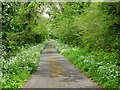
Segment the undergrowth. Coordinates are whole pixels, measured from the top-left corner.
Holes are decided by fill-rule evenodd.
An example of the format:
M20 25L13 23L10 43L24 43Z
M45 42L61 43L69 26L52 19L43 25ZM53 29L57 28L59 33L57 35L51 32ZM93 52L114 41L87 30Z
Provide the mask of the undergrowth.
M44 43L36 45L37 46L32 46L27 49L23 49L22 51L15 56L9 58L9 60L3 60L5 59L1 57L2 73L1 72L2 76L2 88L22 88L25 82L29 78L32 73L34 73L37 68L39 60L40 60L40 55L43 50L45 46L46 42L44 42Z
M63 43L57 42L56 43L56 48L58 51L59 52L67 58L78 68L83 72L89 77L94 80L100 85L104 88L120 88L118 81L119 83L119 73L117 63L118 57L117 53L111 52L112 53L107 53L103 51L95 51L89 52L89 50L84 48L72 47L68 45L64 45Z

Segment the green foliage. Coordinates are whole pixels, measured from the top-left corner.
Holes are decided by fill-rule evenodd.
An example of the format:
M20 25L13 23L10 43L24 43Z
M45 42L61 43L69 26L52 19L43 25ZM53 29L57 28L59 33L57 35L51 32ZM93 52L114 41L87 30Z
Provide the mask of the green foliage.
M66 57L78 68L83 72L89 77L90 77L103 87L106 88L120 88L119 83L119 67L117 66L117 62L118 54L113 52L114 53L107 53L103 51L101 51L89 52L89 50L84 48L72 47L71 47L68 45L64 45L63 43L57 42L56 43L56 47L59 52Z
M101 9L105 11L103 12L107 12L105 13L115 15L120 15L120 2L111 2L107 3L103 2L101 6Z
M46 25L47 27L47 19L43 18L40 12L42 11L38 10L42 7L43 7L43 3L29 2L2 2L2 44L2 54L0 59L1 61L0 65L1 65L3 75L2 78L2 88L21 88L24 83L28 78L36 69L38 65L40 54L43 49L44 46L41 44L36 45L38 46L33 46L34 45L38 44L36 43L41 43L47 39L48 39L48 31ZM32 45L33 47L31 47ZM0 73L1 75L1 71Z
M8 58L12 55L16 55L17 52L15 51L19 51L21 46L26 46L26 44L39 43L40 43L46 39L47 39L48 35L48 30L47 32L46 24L47 20L43 20L45 19L41 17L41 15L38 10L40 9L38 8L42 7L42 3L40 7L39 5L39 3L33 2L3 2L2 5L2 38L3 48L7 55L4 56L7 58ZM39 27L36 33L36 28ZM43 24L40 24L41 23Z
M120 27L119 29L120 23L120 16L119 18L120 10L120 3L118 2L114 2L102 3L98 2L94 3L74 3L71 2L67 3L57 3L60 7L60 9L55 8L56 4L51 6L51 8L52 12L50 13L51 17L50 23L51 21L51 27L52 37L59 40L68 45L63 45L63 44L59 47L57 48L59 52L63 54L66 57L77 67L84 72L89 76L96 81L101 85L106 88L118 88L120 83L119 76L119 68L120 64L119 57L118 53L119 53L119 42Z
M118 52L118 48L120 47L118 43L119 41L118 37L120 29L119 27L120 22L119 11L119 3L90 3L73 3L69 2L67 3L63 3L57 4L60 6L61 4L61 8L59 9L55 8L56 4L52 6L51 5L52 10L51 22L52 23L51 28L51 36L55 38L59 39L65 43L75 46L76 44L76 46L89 48L90 51L94 50L98 50L100 49L104 50L108 52ZM111 11L112 9L112 13ZM107 13L108 12L110 13Z
M52 3L46 3L26 2L28 3L22 2L2 2L2 40L3 48L2 52L1 62L3 70L3 87L8 88L12 87L16 88L22 86L22 82L24 82L30 74L34 72L37 67L38 60L35 58L39 57L39 50L40 46L39 45L33 49L27 49L30 44L42 43L41 42L49 38L49 36L54 39L58 39L63 42L70 45L60 46L57 49L79 68L89 76L91 77L104 87L109 88L119 88L119 74L118 66L120 65L120 61L118 61L118 53L120 45L119 46L120 39L119 39L120 30L119 25L120 27L120 2L97 3L77 2ZM46 12L50 15L49 22L40 15L44 11L45 7L49 7L50 11ZM26 48L25 53L24 51L22 55L22 47ZM21 51L20 55L17 53ZM13 55L16 57L9 57Z
M5 59L1 57L2 73L3 74L2 77L2 88L14 88L12 89L18 88L22 88L24 83L25 83L25 82L36 69L38 65L41 52L42 52L46 43L42 43L44 44L39 44L35 46L31 46L31 47L27 49L23 48L23 50L15 56L14 57L10 57L8 61L4 60Z
M110 51L112 51L112 49L118 50L117 51L118 53L120 45L118 44L119 40L118 37L119 39L120 30L119 25L120 27L120 16L119 18L120 12L120 2L116 2L112 3L102 3L100 6L104 13L105 12L108 16L110 16L103 21L109 22L107 27L107 24L105 28L106 32L105 30L104 33L103 32L105 42L104 42L106 46L108 46ZM106 8L107 7L109 8Z
M50 13L54 16L52 17L51 18L51 23L52 21L51 30L51 34L54 34L50 36L53 36L60 39L61 40L66 43L73 45L81 45L82 43L82 42L81 38L83 33L82 31L83 31L77 23L76 25L76 19L75 21L76 16L80 15L83 11L83 9L87 7L87 3L74 3L66 2L68 3L64 3L56 4L60 7L61 6L60 10L59 8L58 11L56 9L58 8L54 6L55 5L51 6L52 10L52 13Z

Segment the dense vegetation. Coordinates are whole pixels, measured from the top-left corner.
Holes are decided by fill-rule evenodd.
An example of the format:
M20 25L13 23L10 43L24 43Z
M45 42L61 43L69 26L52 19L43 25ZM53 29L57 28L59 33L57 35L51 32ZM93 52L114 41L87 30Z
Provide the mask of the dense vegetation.
M2 3L2 38L3 48L6 54L5 57L11 55L15 55L16 53L16 51L20 50L21 47L34 43L39 43L45 40L48 36L48 32L46 26L47 23L44 18L42 18L40 14L41 14L40 7L42 6L41 2L39 5L39 3L31 2L25 3L21 2L12 2L14 3L8 2L4 3Z
M119 29L120 21L120 16L119 18L120 13L119 9L120 7L119 3L91 3L93 4L87 3L73 3L67 2L69 3L61 4L57 4L62 7L60 11L58 8L54 9L56 5L51 5L53 11L50 13L52 16L51 21L52 23L51 28L52 36L59 39L65 43L70 44L74 46L84 47L88 48L92 50L101 49L106 51L111 52L113 51L118 52L118 47L119 49L118 42L118 35L120 32L120 27ZM56 9L58 10L57 12Z
M102 51L93 51L89 52L89 50L85 48L73 47L69 46L69 45L58 42L56 42L57 46L56 47L59 52L70 60L75 66L76 67L80 69L80 71L84 72L87 76L94 80L100 85L105 88L118 88L119 86L119 75L118 66L116 65L116 61L118 58L116 54L117 53L111 52L113 53L109 53Z
M119 71L120 61L118 60L119 56L119 52L120 46L118 42L120 42L119 38L120 30L119 25L120 27L120 2L97 3L87 2L72 2L52 3L24 2L3 2L2 5L2 34L1 32L2 38L2 54L1 58L0 58L2 62L0 64L2 68L2 72L3 76L2 85L5 88L16 88L21 87L30 75L34 72L37 67L40 55L45 45L44 41L50 38L53 39L58 40L57 45L57 50L61 53L66 57L77 67L84 72L90 77L96 81L104 87L109 88L118 88L120 83L120 73ZM48 19L42 17L42 14L46 8L51 9L46 13L50 14Z
M120 61L118 60L119 56L118 57L119 49L120 45L118 44L119 40L118 37L120 33L120 27L119 29L120 23L120 2L112 3L74 3L68 2L66 3L54 3L48 7L52 8L50 9L53 11L48 13L52 16L51 17L50 22L53 23L49 26L51 26L51 37L60 41L64 43L64 44L57 45L59 46L57 48L59 52L60 52L66 57L77 67L84 72L90 77L96 81L101 85L104 87L109 88L118 88L120 83L119 77L120 75L119 71ZM59 8L57 7L55 6L59 6ZM66 44L68 45L63 45Z
M14 88L12 89L18 88L22 88L24 85L26 81L27 81L31 74L33 74L37 68L39 61L41 52L43 51L45 44L46 43L41 43L43 44L37 44L39 45L32 46L27 49L23 48L21 51L21 53L19 53L15 56L14 57L10 57L8 60L10 61L8 62L2 58L2 60L1 64L3 65L3 69L2 74L3 72L2 83L2 88Z
M27 2L3 2L2 5L2 55L0 58L1 61L0 64L2 68L2 74L0 72L0 76L2 75L2 87L5 88L15 88L22 87L23 84L34 71L36 70L40 56L40 54L45 46L46 45L41 42L45 41L48 37L48 31L46 27L47 25L47 19L43 18L41 14L42 13L43 3ZM37 44L40 43L41 43L43 44Z

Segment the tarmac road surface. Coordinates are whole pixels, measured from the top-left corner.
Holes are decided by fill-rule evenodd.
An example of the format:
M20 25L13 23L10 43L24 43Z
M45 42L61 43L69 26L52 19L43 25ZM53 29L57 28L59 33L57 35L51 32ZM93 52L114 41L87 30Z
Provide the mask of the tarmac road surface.
M38 69L37 70L31 77L30 80L27 81L24 87L25 88L100 88L100 86L98 85L89 78L87 77L72 65L68 60L58 53L56 49L55 50L55 46L54 42L49 42L42 54L41 57Z

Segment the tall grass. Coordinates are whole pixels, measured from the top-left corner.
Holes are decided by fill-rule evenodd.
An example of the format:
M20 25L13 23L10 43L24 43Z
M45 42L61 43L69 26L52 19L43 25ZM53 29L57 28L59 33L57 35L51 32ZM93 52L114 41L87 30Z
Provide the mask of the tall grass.
M43 44L39 44L35 46L31 46L31 47L27 49L24 49L20 52L22 53L19 53L15 56L9 58L9 60L5 61L7 60L3 60L5 59L1 57L2 73L2 88L22 88L25 82L36 69L38 65L38 63L40 59L40 55L44 48L45 44L46 43L41 43Z
M84 48L72 47L71 47L67 45L65 45L61 43L56 42L56 47L59 52L67 58L78 68L83 72L89 77L94 80L103 87L106 88L120 88L118 81L119 83L119 73L118 69L119 69L117 65L118 56L117 53L111 52L112 53L107 53L103 51L99 51L89 52L89 50Z

